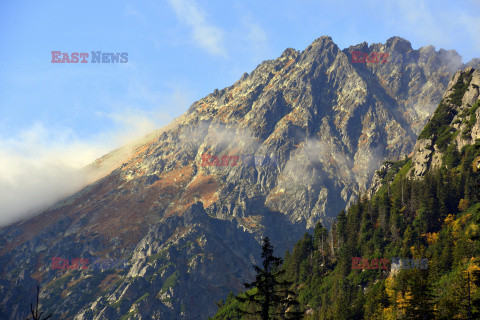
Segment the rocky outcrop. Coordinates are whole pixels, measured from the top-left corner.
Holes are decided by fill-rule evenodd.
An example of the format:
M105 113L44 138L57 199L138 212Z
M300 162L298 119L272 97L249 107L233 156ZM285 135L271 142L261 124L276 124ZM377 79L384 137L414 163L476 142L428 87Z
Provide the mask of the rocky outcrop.
M464 70L456 72L449 84L445 93L439 106L421 134L415 145L412 158L412 168L409 173L412 176L417 179L425 175L428 170L438 168L444 165L449 165L445 163L446 153L453 148L459 153L463 147L473 144L476 140L480 138L479 132L480 120L480 71L469 67Z
M471 140L476 141L474 140L480 139L480 121L477 120L475 124L473 126L471 130ZM475 117L476 119L480 119L480 108L478 109L477 109L475 113Z
M388 171L391 170L392 166L391 162L384 162L378 171L375 172L373 176L371 185L367 193L368 198L371 198L384 184L384 180Z
M320 37L302 52L288 48L278 59L263 62L249 74L245 74L232 86L219 90L192 104L187 113L168 126L146 137L126 151L122 148L100 159L90 166L98 180L83 190L34 217L0 229L0 295L2 299L0 319L17 319L26 316L34 292L32 283L41 283L43 308L63 319L116 319L127 316L143 319L204 319L216 309L215 301L224 298L229 291L242 289L242 281L251 281L251 264L258 261L258 244L263 236L269 236L276 252L281 254L319 221L328 227L339 212L355 200L358 194L368 188L374 172L384 159L395 160L412 151L417 135L437 105L454 71L461 66L460 57L453 51L435 51L433 47L413 49L408 41L397 37L389 38L385 44L359 44L341 51L330 37ZM51 257L63 257L68 259L102 257L128 260L126 270L51 270ZM351 63L353 51L390 53L387 63ZM205 162L205 154L218 157L218 162ZM418 156L428 166L428 155ZM238 157L238 163L229 163L230 157ZM469 127L470 114L462 120ZM478 126L473 125L472 134L478 134Z
M414 152L412 160L414 173L412 173L416 176L423 176L429 168L430 163L432 159L433 150L432 141L431 139L423 139L419 140L415 146Z
M228 287L239 291L244 288L239 279L252 277L249 266L256 262L255 257L259 253L249 248L256 248L256 241L250 234L242 232L233 223L209 217L200 202L188 209L182 217L171 217L161 223L151 226L147 234L136 246L130 261L131 266L123 279L105 295L96 299L90 307L77 314L75 319L119 319L125 313L135 313L140 309L142 314L154 315L159 319L205 319L192 308L187 308L186 303L202 305L206 314L215 313L216 307L210 303L220 296L228 295ZM185 301L180 297L188 296L189 300ZM140 297L137 292L143 293Z

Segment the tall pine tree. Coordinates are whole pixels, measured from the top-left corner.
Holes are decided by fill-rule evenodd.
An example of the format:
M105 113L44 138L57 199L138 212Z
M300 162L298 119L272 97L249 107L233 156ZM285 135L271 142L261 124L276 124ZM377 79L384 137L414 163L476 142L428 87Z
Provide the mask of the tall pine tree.
M409 293L406 303L405 312L406 319L413 320L428 320L435 319L434 298L432 286L428 278L428 270L421 270L415 269L406 271L404 275L405 275Z
M237 300L246 304L254 304L254 311L249 311L238 307L238 311L243 314L247 314L259 316L261 320L278 319L303 319L303 312L298 310L299 303L296 299L296 293L288 288L292 285L292 282L280 280L281 275L286 271L284 269L280 270L282 263L282 259L273 255L273 249L267 236L262 246L262 250L263 268L253 265L256 272L255 282L249 283L243 283L247 289L257 288L252 293L246 292L246 298L242 297L236 297Z

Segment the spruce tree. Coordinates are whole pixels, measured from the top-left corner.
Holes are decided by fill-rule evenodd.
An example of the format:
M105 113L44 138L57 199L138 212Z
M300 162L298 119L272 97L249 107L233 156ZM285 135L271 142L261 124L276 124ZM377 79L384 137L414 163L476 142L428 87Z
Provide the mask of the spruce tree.
M406 303L405 312L406 319L413 320L428 320L435 319L434 298L432 285L429 283L428 270L409 270L405 275L409 293Z
M253 265L256 273L255 281L251 283L243 283L247 289L257 288L252 293L246 292L246 298L242 297L236 297L236 299L245 304L253 304L255 311L250 311L239 308L237 310L243 314L255 315L263 320L276 319L303 319L303 311L297 311L299 303L296 299L296 293L288 288L292 285L292 282L280 279L285 271L284 269L280 270L282 259L273 255L273 250L268 237L263 239L262 252L263 268Z

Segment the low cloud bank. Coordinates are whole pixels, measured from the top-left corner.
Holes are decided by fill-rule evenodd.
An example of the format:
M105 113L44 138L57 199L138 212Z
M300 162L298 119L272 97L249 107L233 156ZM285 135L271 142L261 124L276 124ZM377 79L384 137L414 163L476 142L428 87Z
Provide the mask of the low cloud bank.
M0 136L0 226L4 226L17 221L30 217L58 201L78 191L92 181L87 171L82 169L99 157L120 146L131 143L169 121L165 115L153 116L151 112L141 112L129 110L122 113L112 114L103 114L111 119L115 124L116 129L101 133L90 139L80 139L73 131L55 128L48 128L40 122L21 132L18 136L8 138ZM122 151L121 157L129 156Z

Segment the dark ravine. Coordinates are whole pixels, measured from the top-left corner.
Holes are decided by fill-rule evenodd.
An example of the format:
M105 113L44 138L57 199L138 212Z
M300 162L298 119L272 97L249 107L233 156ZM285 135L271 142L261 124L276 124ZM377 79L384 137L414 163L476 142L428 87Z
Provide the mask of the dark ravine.
M116 151L121 160L108 155L96 162L91 168L102 167L102 162L108 162L111 172L79 192L32 218L0 229L0 319L16 319L25 317L38 280L42 288L40 296L42 308L62 319L118 319L128 315L140 319L204 319L216 311L215 301L225 297L229 290L242 290L242 282L251 279L251 264L258 261L258 241L267 234L278 253L290 248L303 232L319 221L328 226L338 213L369 188L375 169L386 159L396 160L411 152L418 134L440 100L454 72L464 66L456 51L434 50L432 46L413 50L409 41L396 37L388 39L385 44L361 44L340 50L330 37L320 37L302 52L288 49L277 59L264 62L249 74L245 74L234 84L193 103L188 112L167 127L149 136L132 148L133 152ZM51 270L51 257L90 258L95 256L129 260L128 270ZM218 156L248 154L277 157L276 166L200 166L204 153ZM350 51L385 52L390 53L388 64L352 64ZM470 66L480 65L479 59L470 61Z

